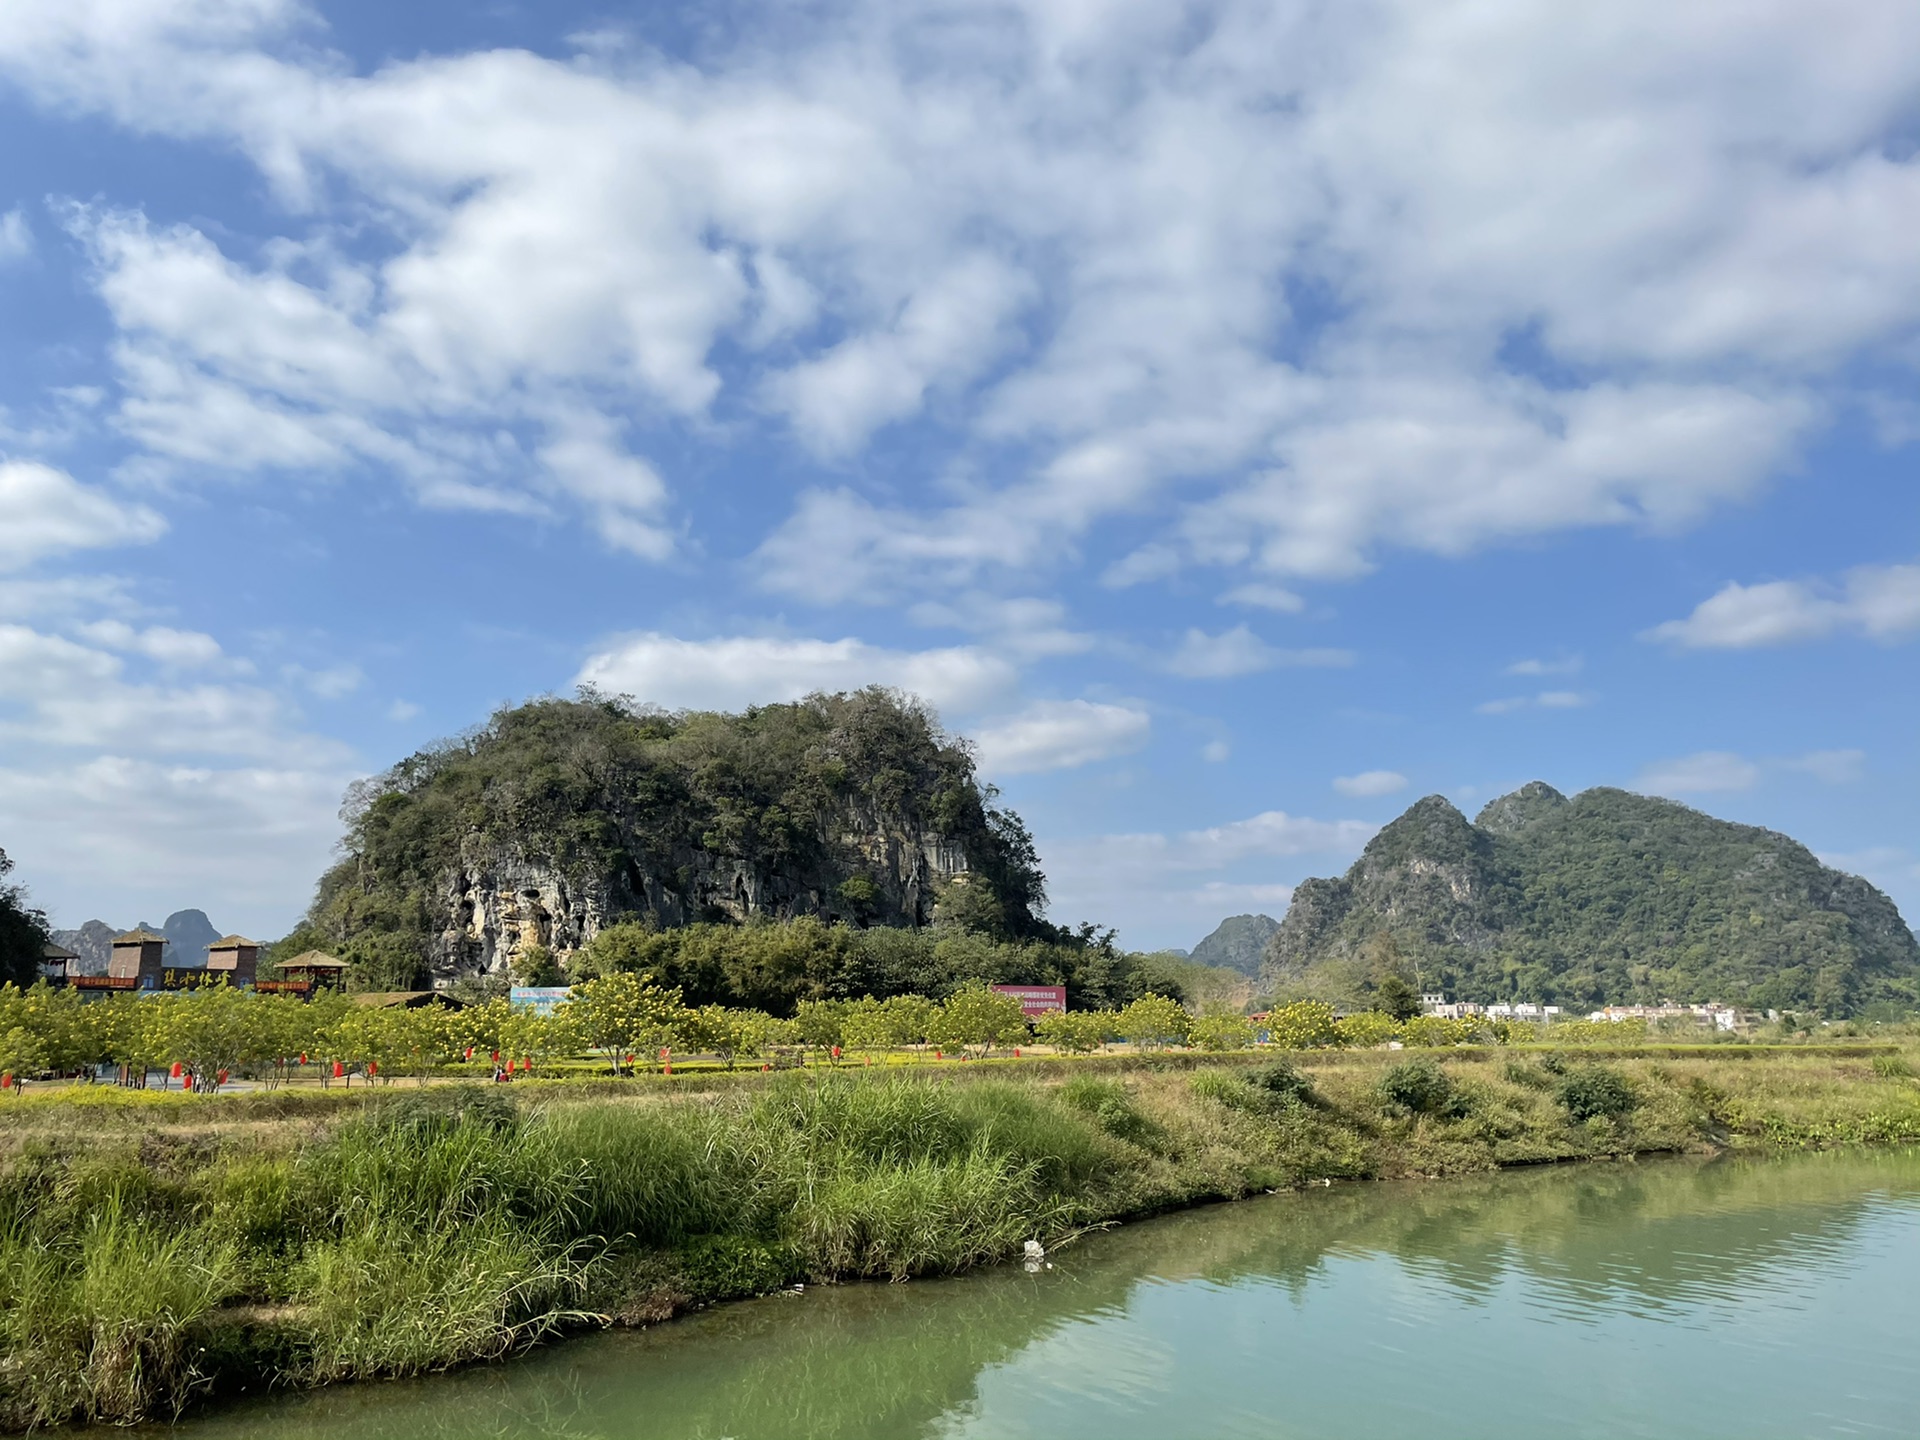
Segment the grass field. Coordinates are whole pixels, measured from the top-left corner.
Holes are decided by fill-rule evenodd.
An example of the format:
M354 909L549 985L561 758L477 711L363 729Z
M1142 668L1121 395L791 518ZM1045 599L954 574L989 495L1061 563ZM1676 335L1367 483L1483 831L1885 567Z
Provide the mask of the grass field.
M212 1097L73 1086L0 1102L0 1427L165 1418L201 1396L255 1387L401 1375L496 1357L575 1327L659 1322L689 1307L806 1281L901 1278L1000 1261L1034 1238L1054 1246L1086 1228L1194 1203L1313 1183L1458 1174L1507 1166L1688 1150L1872 1143L1920 1137L1920 1090L1913 1053L1882 1047L1669 1047L1605 1056L1546 1049L1151 1056L735 1073L321 1091L300 1087Z

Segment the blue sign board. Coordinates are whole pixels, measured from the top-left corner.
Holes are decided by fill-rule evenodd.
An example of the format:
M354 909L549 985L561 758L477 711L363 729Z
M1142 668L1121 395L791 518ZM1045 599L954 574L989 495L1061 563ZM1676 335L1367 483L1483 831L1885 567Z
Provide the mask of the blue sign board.
M515 1010L531 1011L542 1016L551 1015L555 1007L571 998L571 986L545 986L533 987L515 986L510 989L509 998L510 1007Z

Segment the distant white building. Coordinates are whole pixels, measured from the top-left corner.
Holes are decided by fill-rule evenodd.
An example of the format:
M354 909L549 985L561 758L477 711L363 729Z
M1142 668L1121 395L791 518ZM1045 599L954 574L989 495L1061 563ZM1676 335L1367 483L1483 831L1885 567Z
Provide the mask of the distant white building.
M1441 992L1429 992L1421 996L1423 1014L1448 1019L1482 1018L1550 1022L1563 1014L1561 1007L1524 1002L1483 1005L1473 1002L1449 1001Z
M1609 1006L1591 1012L1587 1018L1594 1021L1618 1022L1632 1020L1642 1020L1650 1023L1671 1020L1684 1020L1719 1031L1734 1031L1742 1024L1738 1009L1713 1002L1704 1004L1684 1005L1665 1002L1659 1005L1639 1005Z

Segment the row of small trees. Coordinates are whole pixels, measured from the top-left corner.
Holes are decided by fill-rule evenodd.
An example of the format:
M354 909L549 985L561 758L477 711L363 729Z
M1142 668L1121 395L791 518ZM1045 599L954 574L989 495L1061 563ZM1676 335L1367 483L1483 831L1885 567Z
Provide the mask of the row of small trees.
M1170 998L1148 994L1117 1010L1051 1012L1030 1026L1018 1000L979 984L962 986L940 1003L915 995L801 1003L791 1019L720 1005L691 1006L644 975L620 972L584 982L550 1016L512 1008L502 999L458 1010L431 1005L414 1010L365 1007L334 993L311 1000L225 988L86 1001L76 992L42 986L0 988L0 1072L14 1076L77 1071L105 1060L136 1075L177 1066L197 1088L213 1089L236 1073L276 1082L302 1063L385 1077L419 1075L476 1058L521 1065L595 1053L617 1074L671 1055L714 1055L729 1067L783 1050L878 1053L916 1047L976 1055L1034 1038L1060 1051L1086 1053L1117 1041L1147 1049L1187 1044L1214 1052L1251 1047L1258 1037L1252 1020L1220 1010L1196 1015ZM1265 1023L1271 1043L1288 1049L1404 1043L1443 1046L1497 1038L1469 1022L1423 1017L1401 1022L1375 1012L1337 1018L1327 1005L1302 1001L1274 1011Z

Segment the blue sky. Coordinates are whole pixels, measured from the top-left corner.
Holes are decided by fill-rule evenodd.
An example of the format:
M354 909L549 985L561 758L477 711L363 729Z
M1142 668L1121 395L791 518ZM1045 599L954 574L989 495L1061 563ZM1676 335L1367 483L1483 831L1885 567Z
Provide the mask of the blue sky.
M1469 810L1522 781L1625 785L1794 834L1920 915L1919 630L1920 10L1897 3L1558 6L1041 3L403 6L258 0L9 0L0 19L0 842L60 925L204 907L220 926L283 933L330 855L344 786L507 702L589 681L669 706L731 705L877 681L918 690L962 733L1039 837L1059 919L1111 922L1135 946L1190 945L1226 913L1281 910L1299 878L1343 869L1378 824L1435 790Z

